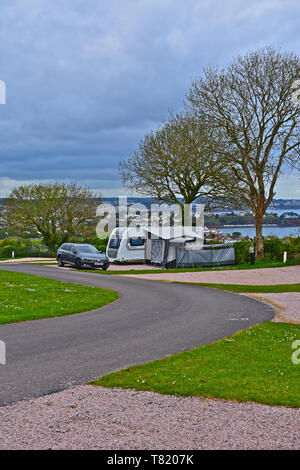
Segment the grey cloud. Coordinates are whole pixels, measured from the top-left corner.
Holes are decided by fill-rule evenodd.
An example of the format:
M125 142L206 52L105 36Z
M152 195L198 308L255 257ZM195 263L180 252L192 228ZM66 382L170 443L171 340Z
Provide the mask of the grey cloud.
M171 111L179 110L191 80L200 74L203 66L210 64L224 64L235 55L269 43L299 53L298 33L299 1L251 0L247 2L236 0L221 1L195 0L113 0L62 0L58 2L47 2L40 0L12 0L1 3L0 34L0 78L7 84L7 105L0 105L1 164L0 171L0 194L4 194L16 182L56 179L72 179L100 190L105 189L118 193L121 186L117 169L119 159L127 157L136 147L143 134L154 127Z

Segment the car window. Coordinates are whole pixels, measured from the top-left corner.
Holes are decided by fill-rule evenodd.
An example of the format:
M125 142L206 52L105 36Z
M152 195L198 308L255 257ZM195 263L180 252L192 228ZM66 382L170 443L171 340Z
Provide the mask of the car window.
M78 246L76 247L80 253L99 253L97 249L94 246L90 245L81 245L83 246Z

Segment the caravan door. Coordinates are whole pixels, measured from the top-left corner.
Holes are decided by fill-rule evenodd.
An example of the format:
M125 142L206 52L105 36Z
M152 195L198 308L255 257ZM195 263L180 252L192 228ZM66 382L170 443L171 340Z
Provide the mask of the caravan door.
M113 230L111 234L107 245L106 254L109 259L110 263L118 259L118 253L122 238L123 234L118 228L117 228Z
M128 262L145 261L145 237L136 237L136 230L128 228L129 229L117 229L113 230L109 240L106 253L108 257L110 262Z

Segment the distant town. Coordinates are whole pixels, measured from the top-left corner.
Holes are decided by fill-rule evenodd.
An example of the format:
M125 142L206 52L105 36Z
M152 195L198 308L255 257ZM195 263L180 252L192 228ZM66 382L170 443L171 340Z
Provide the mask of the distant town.
M264 217L264 226L275 227L300 227L300 199L274 199ZM205 226L210 229L246 227L254 227L255 223L254 216L249 210L235 209L228 205L222 208L205 212ZM149 198L131 197L127 197L127 203L129 207L135 203L139 203L150 209L151 205L155 203L154 199ZM103 202L114 205L117 209L119 202L119 198L115 197L110 198L103 198Z

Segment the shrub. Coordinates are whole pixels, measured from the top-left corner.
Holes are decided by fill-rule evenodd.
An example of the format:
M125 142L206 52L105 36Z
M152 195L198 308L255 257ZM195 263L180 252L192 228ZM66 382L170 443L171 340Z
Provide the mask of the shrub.
M22 240L20 238L18 241L14 240L9 240L13 243L4 245L0 244L0 258L12 258L12 251L14 251L15 257L56 257L56 251L47 247L47 246L43 245L40 240L29 241L27 240L21 244Z
M273 238L268 238L264 239L264 247L265 259L269 260L280 261L283 259L283 252L286 251L285 248L285 244L283 240L278 238L272 237Z
M106 251L106 245L99 245L101 246L97 246L97 249L102 252L105 253Z
M0 247L11 246L17 246L22 244L22 239L16 237L14 238L5 238L1 240L0 241Z
M99 250L105 252L108 241L108 237L105 239L101 239L96 236L94 237L72 237L70 240L71 243L86 243L90 244L94 246Z
M296 261L299 262L300 254L300 237L282 239L274 237L264 239L264 243L265 259L275 261L283 261L283 254L286 250L288 260Z
M16 249L15 248L13 245L5 245L7 246L2 246L0 249L0 258L10 258L12 255L12 251Z
M287 252L288 259L298 262L300 261L300 237L296 237L294 238L290 238L286 240L285 239L284 251L288 251Z
M234 244L236 265L237 264L246 264L250 262L250 254L249 250L250 246L250 242L245 240L242 241L239 241Z

